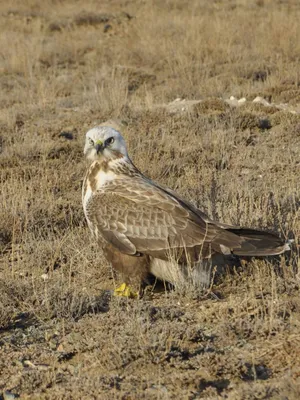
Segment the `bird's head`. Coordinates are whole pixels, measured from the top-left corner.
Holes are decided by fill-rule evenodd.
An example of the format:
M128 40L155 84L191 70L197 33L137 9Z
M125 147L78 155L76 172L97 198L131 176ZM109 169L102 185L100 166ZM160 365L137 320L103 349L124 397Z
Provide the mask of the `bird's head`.
M86 158L92 161L99 160L110 160L119 158L123 158L128 159L128 155L124 138L122 136L119 132L111 127L105 126L100 126L92 129L87 132L86 137L84 152Z

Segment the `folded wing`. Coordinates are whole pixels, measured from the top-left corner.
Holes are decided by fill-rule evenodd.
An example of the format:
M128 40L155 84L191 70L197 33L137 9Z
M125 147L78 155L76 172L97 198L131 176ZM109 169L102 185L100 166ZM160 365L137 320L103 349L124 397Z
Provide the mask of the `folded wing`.
M165 259L167 258L170 250L187 250L194 258L207 257L215 252L230 253L234 248L238 249L242 247L243 238L228 230L224 229L208 219L203 213L197 213L197 209L177 197L173 193L163 189L140 177L132 179L121 179L110 183L102 190L93 195L86 206L86 212L91 224L100 232L104 239L124 253L134 255L142 253Z

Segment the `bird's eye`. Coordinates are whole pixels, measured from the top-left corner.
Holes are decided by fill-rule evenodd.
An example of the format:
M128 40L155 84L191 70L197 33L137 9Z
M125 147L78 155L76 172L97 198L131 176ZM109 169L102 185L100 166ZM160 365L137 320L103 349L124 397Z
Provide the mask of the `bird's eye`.
M94 146L94 141L90 138L89 137L89 142L91 146Z
M114 143L114 137L111 137L105 140L105 145L108 146Z

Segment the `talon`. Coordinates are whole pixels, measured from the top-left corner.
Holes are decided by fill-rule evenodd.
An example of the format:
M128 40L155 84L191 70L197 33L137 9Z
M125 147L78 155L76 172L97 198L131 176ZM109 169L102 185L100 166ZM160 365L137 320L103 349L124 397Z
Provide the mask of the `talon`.
M122 283L119 287L114 290L114 296L120 296L130 298L137 298L139 297L139 293L132 290L126 283Z

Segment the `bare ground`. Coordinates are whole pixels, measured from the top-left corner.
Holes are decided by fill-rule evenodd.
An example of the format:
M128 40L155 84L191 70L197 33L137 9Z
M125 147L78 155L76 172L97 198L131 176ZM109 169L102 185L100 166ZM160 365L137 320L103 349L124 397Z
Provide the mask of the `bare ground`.
M151 1L139 2L118 0L97 2L21 1L15 1L0 4L0 165L0 252L0 390L2 398L59 399L300 399L300 385L299 213L300 115L251 102L257 95L275 104L286 103L291 110L299 107L300 6L298 1ZM254 260L215 279L211 292L200 294L193 291L148 291L141 300L124 300L110 297L107 291L117 283L88 231L81 208L81 184L86 167L82 153L85 132L93 126L112 118L117 119L126 138L132 159L145 174L177 191L214 218L231 223L272 230L295 241L291 254L276 260ZM189 107L176 108L167 106L177 98L202 101ZM223 101L232 95L250 100L240 107L233 107Z

